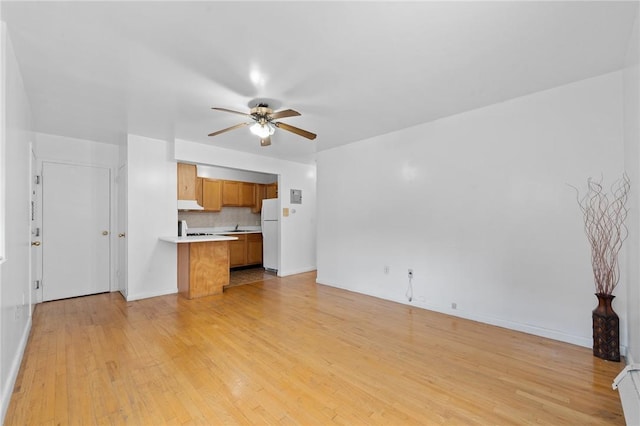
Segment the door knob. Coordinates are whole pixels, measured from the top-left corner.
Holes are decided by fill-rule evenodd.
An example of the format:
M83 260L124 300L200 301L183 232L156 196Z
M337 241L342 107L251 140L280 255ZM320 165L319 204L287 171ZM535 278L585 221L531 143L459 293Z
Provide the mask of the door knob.
M39 241L32 241L31 245L34 246L40 246L41 244L41 242Z
M119 232L118 237L123 238L125 237L125 233L120 233Z
M105 230L106 231L102 231L102 235L106 236L107 234L108 236L109 232Z

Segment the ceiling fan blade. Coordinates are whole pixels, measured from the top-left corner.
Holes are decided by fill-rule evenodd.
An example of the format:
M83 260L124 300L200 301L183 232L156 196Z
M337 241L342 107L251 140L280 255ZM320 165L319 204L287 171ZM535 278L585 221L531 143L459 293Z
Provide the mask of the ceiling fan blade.
M263 147L271 145L271 140L270 136L265 137L267 138L261 138L260 143L261 146Z
M277 127L291 132L312 140L313 140L318 136L315 134L307 131L287 124L286 123L274 122L273 124Z
M229 131L234 130L238 128L246 126L252 124L250 123L242 123L223 129L209 134L208 136L215 136Z
M222 112L227 112L231 113L250 117L251 115L247 113L236 111L224 108L212 107L213 110L224 111Z
M287 110L278 111L268 115L269 119L278 119L288 117L296 116L300 116L301 114L300 113L296 111L291 109L287 109Z

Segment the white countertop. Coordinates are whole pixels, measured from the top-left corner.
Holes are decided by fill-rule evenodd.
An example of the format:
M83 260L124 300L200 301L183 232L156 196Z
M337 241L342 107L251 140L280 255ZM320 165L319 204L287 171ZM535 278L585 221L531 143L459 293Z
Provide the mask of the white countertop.
M250 234L261 233L261 231L259 229L258 231L252 230L245 230L241 231L232 231L220 232L219 235L226 235L245 234Z
M199 236L186 236L182 237L174 236L167 236L159 237L160 240L172 243L182 243L205 242L228 241L238 240L237 237L218 235L203 235Z
M239 239L233 236L234 235L250 234L261 233L261 226L239 226L240 231L234 231L234 228L221 227L205 228L188 228L188 233L204 233L215 234L213 235L197 235L180 237L176 236L167 236L159 237L160 240L173 243L182 243L218 241L231 241Z

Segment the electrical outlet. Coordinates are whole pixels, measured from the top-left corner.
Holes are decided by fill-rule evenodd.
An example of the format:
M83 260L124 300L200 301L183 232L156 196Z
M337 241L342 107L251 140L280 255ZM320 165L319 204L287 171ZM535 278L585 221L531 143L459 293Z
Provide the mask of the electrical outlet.
M385 265L384 268L384 272L385 274L389 274L390 269L389 266Z
M412 279L413 277L413 269L408 269L408 278Z
M457 310L457 303L453 302L451 304L451 308L455 310L456 308Z

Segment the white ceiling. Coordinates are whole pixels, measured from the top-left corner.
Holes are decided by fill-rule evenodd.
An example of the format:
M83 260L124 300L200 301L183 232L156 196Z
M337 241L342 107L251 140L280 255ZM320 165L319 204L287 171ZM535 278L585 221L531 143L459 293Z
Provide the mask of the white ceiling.
M298 2L1 2L1 10L18 58L31 106L36 131L109 143L123 143L127 132L160 139L177 138L297 161L312 162L316 152L622 68L638 2ZM292 108L303 114L281 121L319 134L314 142L278 129L271 147L261 149L258 139L245 128L212 138L206 134L244 121L241 116L210 110L214 106L246 111L251 100L258 98L275 99L277 109Z

